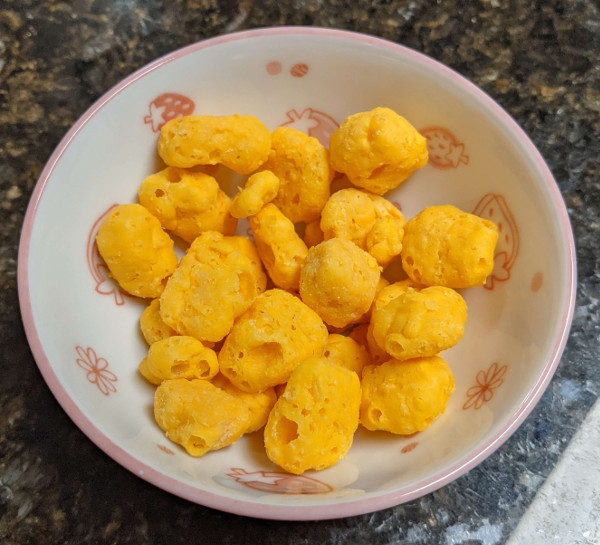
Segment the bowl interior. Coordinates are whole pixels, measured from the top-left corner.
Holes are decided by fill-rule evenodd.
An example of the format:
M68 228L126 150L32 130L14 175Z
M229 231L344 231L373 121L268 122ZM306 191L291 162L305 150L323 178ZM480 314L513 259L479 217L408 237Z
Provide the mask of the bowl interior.
M25 224L20 260L20 288L24 320L36 359L46 380L71 417L97 444L126 467L167 490L204 504L243 514L274 518L322 518L357 514L408 500L445 483L479 462L511 433L538 399L557 365L572 314L573 278L572 238L563 204L551 176L532 144L496 104L454 73L422 55L382 41L341 32L289 29L277 31L256 31L203 42L162 59L133 75L102 98L74 127L52 157L39 182ZM326 142L331 131L349 114L381 106L393 108L427 136L431 162L386 197L400 206L407 219L429 205L450 204L496 221L501 229L494 273L486 287L462 290L470 311L465 337L456 347L442 354L453 369L457 386L445 413L428 430L408 438L360 430L346 459L329 469L295 478L282 473L265 458L260 432L243 438L233 446L194 460L165 438L152 417L153 390L136 371L147 350L137 324L145 303L123 295L108 277L92 241L101 218L114 204L135 202L137 189L144 177L162 167L156 155L157 131L170 109L178 114L173 92L193 101L193 114L253 114L272 129L286 123ZM237 233L246 234L247 223L241 222Z

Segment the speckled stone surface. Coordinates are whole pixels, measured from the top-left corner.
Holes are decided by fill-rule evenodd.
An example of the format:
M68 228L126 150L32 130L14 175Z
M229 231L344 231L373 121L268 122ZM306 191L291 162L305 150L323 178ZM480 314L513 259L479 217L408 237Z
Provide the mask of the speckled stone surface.
M593 0L519 2L504 0L457 1L451 0L424 1L308 0L281 1L151 0L1 0L0 11L0 351L0 542L4 544L114 543L149 544L209 543L320 544L498 544L505 543L600 393L600 138L600 6ZM379 36L424 52L458 71L490 94L517 120L539 148L554 173L568 207L577 243L579 288L572 333L557 373L537 407L514 435L486 461L456 481L418 500L372 514L331 521L288 523L246 519L188 503L154 487L120 467L90 442L66 416L45 384L30 353L20 320L16 283L16 263L20 230L28 199L46 160L65 132L94 100L129 73L166 52L207 37L248 28L279 25L314 25L355 30Z

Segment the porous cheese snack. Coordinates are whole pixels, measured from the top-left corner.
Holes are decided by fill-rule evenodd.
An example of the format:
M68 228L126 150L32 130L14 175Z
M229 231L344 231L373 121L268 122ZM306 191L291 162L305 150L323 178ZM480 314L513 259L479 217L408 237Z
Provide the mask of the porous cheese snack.
M143 337L149 345L155 342L177 334L174 330L165 324L160 315L160 299L157 298L151 301L151 302L142 313L140 317L140 327Z
M216 386L233 396L243 401L247 406L250 412L250 420L247 428L244 433L251 433L264 427L267 421L269 414L277 400L277 396L274 388L268 388L262 392L254 393L244 392L236 387L225 377L220 372L210 381Z
M467 306L462 296L452 289L440 286L433 286L419 289L408 287L384 305L375 305L371 320L373 338L378 346L397 360L405 360L417 357L435 356L442 351L452 347L463 337L465 324L467 319Z
M293 223L302 222L308 222L318 218L322 209L330 195L330 185L333 175L329 162L328 152L318 140L289 127L278 127L272 134L271 150L268 159L261 169L270 170L279 178L280 186L278 193L273 202Z
M357 189L350 188L338 191L332 194L322 210L320 225L324 239L339 238L350 240L374 257L383 268L400 255L404 230L405 220L401 212L392 204L384 198L369 192Z
M177 256L173 248L174 242L162 228L160 222L140 204L125 204L113 208L100 225L96 238L98 250L109 269L111 274L123 289L133 295L145 298L155 298L160 296L167 280L177 266Z
M248 115L217 116L196 115L175 118L169 121L162 127L158 143L158 153L167 165L185 168L201 165L212 165L221 164L241 174L250 174L260 167L266 160L269 154L271 143L271 132L257 119Z
M252 306L236 320L219 353L219 362L221 373L240 389L247 392L260 392L287 381L295 366L302 361L311 357L321 355L327 339L328 332L320 317L298 298L280 289L271 289L258 296Z
M354 185L380 195L396 187L418 169L427 164L428 156L426 140L408 121L389 108L378 107L370 111L357 113L348 117L331 135L330 144L330 152L331 164L334 170L345 174Z
M332 466L345 456L352 444L354 434L357 428L360 400L360 383L356 373L321 358L312 358L299 364L291 375L284 391L272 410L265 428L265 446L268 458L288 472L299 474L310 469L319 470Z
M153 343L149 348L148 354L139 365L139 372L152 384L159 385L163 380L180 378L187 379L210 379L216 375L219 370L217 356L213 350L205 346L197 339L187 336L173 336Z
M249 219L249 224L252 230L258 253L271 279L276 286L286 290L298 291L301 266L308 252L306 245L296 232L293 224L274 204L268 203L258 213Z
M369 430L381 430L402 435L408 435L424 430L439 416L443 413L454 388L454 379L451 369L442 358L436 356L402 361L390 360L380 365L371 365L364 368L361 382L362 396L360 411L360 423Z
M169 167L146 178L138 190L139 202L160 220L162 227L190 244L201 232L212 230L228 235L234 235L237 225L237 220L230 213L231 200L220 188L215 178L204 173L173 167Z
M162 382L155 391L154 404L154 413L156 422L170 440L181 445L190 455L198 457L210 451L220 449L234 443L247 430L250 419L250 412L246 403L215 386L206 380L173 379Z
M363 368L371 363L367 349L351 338L343 335L333 333L329 335L323 352L323 358L355 372L360 378Z
M403 268L413 281L430 286L435 285L453 288L462 288L483 285L494 266L494 252L498 237L498 230L494 223L449 205L427 207L406 224L401 256Z
M300 294L304 302L319 314L326 323L337 328L341 328L358 321L369 309L373 301L380 276L380 270L375 259L352 242L344 239L333 238L323 242L309 250L302 266L300 278Z
M278 178L271 171L265 170L256 173L249 177L244 186L233 199L230 212L236 218L245 218L257 214L264 205L272 201L278 193L280 183Z
M167 284L160 300L160 311L163 322L182 335L190 335L202 341L218 342L228 334L235 319L243 313L266 287L266 276L251 242L240 237L227 237L217 232L207 231L195 239Z

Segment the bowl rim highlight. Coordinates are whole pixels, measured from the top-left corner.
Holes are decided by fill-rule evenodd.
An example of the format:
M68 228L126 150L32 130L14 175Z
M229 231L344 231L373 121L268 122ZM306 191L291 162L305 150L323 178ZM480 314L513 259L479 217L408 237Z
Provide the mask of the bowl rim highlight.
M560 360L568 338L574 312L576 292L576 264L574 239L565 203L554 178L540 153L525 133L501 106L483 91L456 72L424 54L398 44L376 37L349 31L311 27L274 27L242 31L210 38L181 48L159 58L134 72L101 96L72 126L52 153L39 177L29 202L22 229L19 247L17 279L21 314L29 344L42 376L63 409L84 434L109 456L126 469L162 489L190 501L227 512L258 518L285 520L321 520L345 517L368 513L397 505L420 497L454 480L480 463L505 442L531 412L548 385ZM383 49L426 65L431 70L449 77L487 107L510 134L534 161L548 189L564 235L563 241L568 257L567 262L561 265L566 280L564 312L560 319L560 328L542 372L510 419L497 432L450 467L403 489L377 495L369 494L361 499L338 500L329 505L269 505L255 501L237 500L182 483L142 463L104 435L76 404L61 383L46 355L36 328L29 287L29 264L30 243L37 210L46 186L62 156L82 128L110 101L125 89L166 64L197 51L232 42L277 36L328 37Z

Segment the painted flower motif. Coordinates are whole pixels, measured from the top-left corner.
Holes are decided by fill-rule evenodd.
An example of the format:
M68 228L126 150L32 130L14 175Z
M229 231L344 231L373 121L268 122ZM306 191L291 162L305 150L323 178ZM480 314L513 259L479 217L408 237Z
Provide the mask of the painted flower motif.
M483 404L491 400L494 394L494 391L502 385L504 381L504 376L507 370L507 365L500 366L494 361L487 371L481 370L477 373L476 380L476 384L467 390L467 399L462 408L466 410L472 407L476 410L481 408Z
M94 350L90 346L86 349L80 346L75 347L78 357L76 360L77 365L86 371L86 378L90 383L95 384L103 395L107 396L111 393L116 392L116 387L113 383L118 380L115 374L108 370L108 362L103 358L99 358Z

